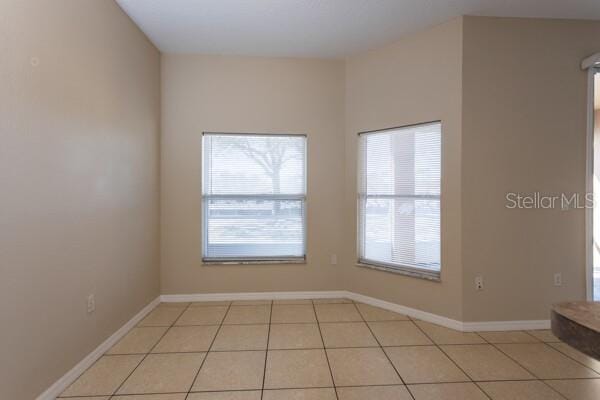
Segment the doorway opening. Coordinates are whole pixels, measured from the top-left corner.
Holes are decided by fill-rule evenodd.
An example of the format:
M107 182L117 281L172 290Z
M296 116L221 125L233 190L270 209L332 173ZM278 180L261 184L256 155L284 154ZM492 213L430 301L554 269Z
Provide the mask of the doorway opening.
M600 66L592 66L590 69L590 87L591 93L589 97L591 105L589 110L593 144L593 163L592 190L594 201L594 205L592 213L592 262L591 271L588 270L588 300L600 301Z
M588 212L588 223L591 223L591 230L588 226L588 235L591 234L588 238L588 245L592 248L588 250L587 285L587 294L588 300L600 301L600 63L596 62L589 66L588 126L588 145L593 153L590 158L591 163L587 169L593 173L588 174L588 194L591 188L594 201L590 216Z

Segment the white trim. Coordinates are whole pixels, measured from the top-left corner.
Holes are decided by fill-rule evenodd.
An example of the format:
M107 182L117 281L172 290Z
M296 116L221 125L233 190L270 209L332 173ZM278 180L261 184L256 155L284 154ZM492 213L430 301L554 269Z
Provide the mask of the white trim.
M404 306L367 296L351 292L348 292L347 297L353 300L361 302L406 315L410 317L443 326L452 329L465 332L482 331L502 331L523 330L550 329L550 320L496 321L474 322L463 322L420 310Z
M588 68L587 106L586 146L586 194L593 193L594 159L594 76L596 72L594 68ZM585 263L586 285L586 297L588 301L593 301L593 256L594 246L593 227L594 209L586 207L585 212ZM600 53L595 55L600 61Z
M581 66L581 68L584 70L588 69L593 66L599 64L600 64L600 53L596 53L586 58L582 61Z
M550 320L519 320L515 321L497 321L475 322L462 322L464 332L487 331L505 331L528 330L550 329Z
M36 400L53 400L58 396L86 370L118 341L141 320L160 303L160 296L148 304L139 312L119 329L95 349L51 386L36 398Z
M346 298L406 315L410 317L443 326L455 330L468 332L473 331L500 331L523 330L550 329L550 320L498 321L472 322L463 322L424 311L352 292L340 290L338 291L259 292L223 293L169 295L161 295L161 302L223 301L228 300L271 300L306 299Z
M382 300L356 293L348 292L348 296L350 299L398 313L406 315L412 318L418 319L460 331L463 329L462 322L435 314Z
M308 173L308 134L262 133L231 133L209 132L202 132L201 151L202 182L201 183L202 188L201 205L202 213L201 217L202 229L202 244L201 253L203 259L211 257L205 257L208 250L208 205L211 199L229 198L230 199L242 199L285 200L299 201L301 203L303 239L302 248L302 256L292 258L302 258L305 263L308 255L307 252L307 219ZM206 158L213 155L206 151L205 137L212 135L250 136L265 137L273 136L303 138L303 193L300 195L275 195L271 194L259 195L222 195L206 194L207 189L206 187L209 180L209 173L210 169L206 167ZM239 258L241 262L249 261L251 264L254 260L250 258ZM276 262L278 257L273 257ZM283 260L290 257L282 257ZM209 142L211 147L213 142ZM212 261L220 261L216 259Z
M348 291L293 291L289 292L253 292L231 293L217 293L195 294L170 294L160 296L161 302L183 302L206 301L242 300L283 300L306 299L331 298L349 297Z
M348 291L339 290L337 291L306 291L272 292L213 293L203 294L168 294L157 297L117 331L107 339L43 393L36 398L36 400L53 400L59 395L88 368L161 302L221 301L226 300L278 300L311 299L346 298L406 315L413 318L429 322L459 331L499 331L549 329L550 325L550 320L511 321L463 322L409 307Z

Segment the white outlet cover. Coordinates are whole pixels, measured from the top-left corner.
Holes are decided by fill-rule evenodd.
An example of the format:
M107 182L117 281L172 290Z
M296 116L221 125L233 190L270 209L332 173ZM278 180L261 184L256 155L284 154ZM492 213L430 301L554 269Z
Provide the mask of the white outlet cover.
M94 312L95 310L95 298L94 294L90 294L87 298L87 312L90 313Z
M481 276L477 276L475 279L475 286L476 290L483 290L484 285L483 282L483 277Z
M554 285L557 286L562 286L562 274L560 273L555 273L554 276Z

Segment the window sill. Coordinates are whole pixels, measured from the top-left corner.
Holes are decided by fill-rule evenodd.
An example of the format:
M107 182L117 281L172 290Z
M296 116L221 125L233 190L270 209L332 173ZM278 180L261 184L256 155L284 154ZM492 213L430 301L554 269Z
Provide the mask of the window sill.
M217 260L203 260L202 263L203 266L223 265L270 265L293 264L306 264L306 258L300 258L298 259L269 260L225 260L221 261Z
M381 265L371 264L363 262L357 262L356 266L360 267L373 269L396 274L437 282L441 282L440 272L431 271L431 272L422 271L408 267L392 267Z

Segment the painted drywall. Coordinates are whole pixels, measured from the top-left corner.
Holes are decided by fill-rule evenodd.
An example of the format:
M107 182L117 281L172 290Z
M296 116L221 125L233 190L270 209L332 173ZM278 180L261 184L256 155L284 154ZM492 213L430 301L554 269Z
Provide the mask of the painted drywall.
M461 106L462 20L459 18L425 31L407 37L391 46L358 55L347 60L346 71L345 201L344 238L345 244L344 272L348 290L448 317L460 320L462 311L461 218L461 158ZM356 198L357 132L367 131L424 122L442 120L442 170L441 207L442 263L441 282L434 282L356 266Z
M553 209L506 209L506 194L510 192L526 194L537 192L550 195L585 193L585 182L587 73L579 68L582 59L600 50L600 22L584 21L465 17L463 29L463 55L462 212L462 249L464 276L464 321L548 319L551 304L559 301L585 299L585 210L579 209L561 210L560 205ZM485 278L484 291L475 291L474 279L478 274ZM554 273L562 273L563 284L560 288L553 285Z
M342 152L344 116L343 112L344 76L343 62L339 61L245 57L174 55L162 56L161 222L161 292L166 294L308 290L331 290L343 288L340 265L330 266L330 254L342 255L342 242L344 156ZM294 133L307 135L308 180L307 197L307 263L279 265L203 265L201 260L201 139L203 131L217 132Z
M0 399L34 399L159 294L158 249L158 152L160 120L160 54L114 2L69 0L35 1L4 0L0 4L0 172L0 338ZM96 294L96 312L86 314L86 295Z
M0 15L2 63L0 177L2 192L0 212L1 325L5 327L0 357L14 361L0 370L0 398L31 398L43 390L146 304L160 291L167 294L345 289L463 321L546 319L551 302L585 297L584 254L584 214L582 210L506 210L506 192L584 193L585 187L585 74L578 69L581 58L598 51L599 22L464 17L409 36L390 46L352 57L345 61L185 55L162 55L162 79L159 53L112 2L59 1L3 2ZM308 262L304 265L260 265L210 266L201 264L201 133L207 131L308 134ZM356 132L439 119L443 123L442 282L432 282L356 266ZM85 296L93 291L97 297L97 313L85 314ZM481 273L485 280L485 289L476 293L472 280ZM563 287L551 286L554 272L563 272ZM161 191L158 182L158 143L161 147ZM330 254L338 254L340 265L329 265ZM159 247L158 212L159 198L161 203Z

